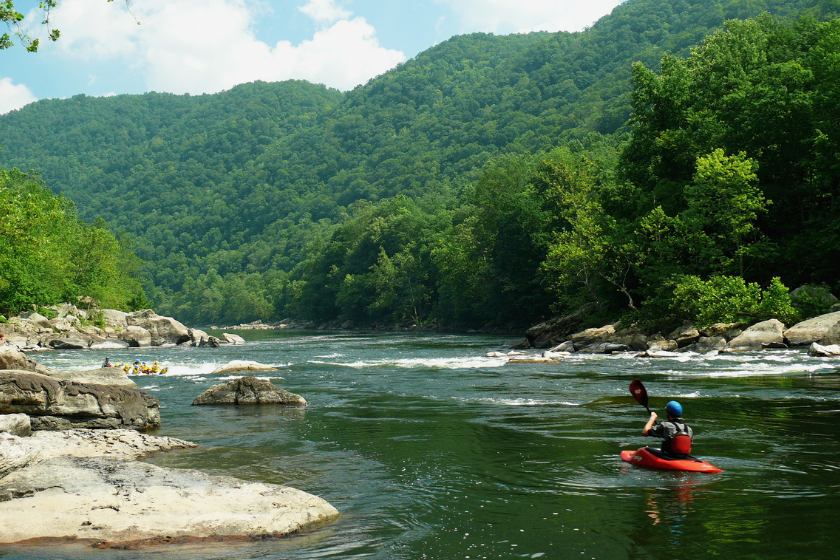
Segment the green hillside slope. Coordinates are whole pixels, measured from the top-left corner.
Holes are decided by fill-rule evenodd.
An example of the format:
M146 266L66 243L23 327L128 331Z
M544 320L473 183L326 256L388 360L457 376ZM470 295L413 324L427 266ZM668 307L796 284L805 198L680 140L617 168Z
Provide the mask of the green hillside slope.
M438 195L440 208L452 207L455 193L479 178L486 163L505 154L537 154L595 131L606 134L622 131L629 115L632 63L639 60L656 70L663 53L687 54L690 48L729 18L749 17L766 10L781 16L806 12L823 19L837 12L837 1L699 1L629 0L584 32L498 36L479 34L452 38L393 70L346 94L301 82L246 84L216 95L184 96L161 94L42 101L0 117L0 168L37 169L50 187L75 201L82 219L106 218L112 228L134 233L138 255L148 263L147 276L152 295L164 308L201 309L201 305L184 300L186 280L212 275L288 273L307 259L314 239L326 239L334 227L359 212L352 207L359 200L375 201L403 194L413 198ZM240 315L268 316L280 312L274 305L260 304L260 311L243 311ZM191 319L221 319L202 315L200 311Z

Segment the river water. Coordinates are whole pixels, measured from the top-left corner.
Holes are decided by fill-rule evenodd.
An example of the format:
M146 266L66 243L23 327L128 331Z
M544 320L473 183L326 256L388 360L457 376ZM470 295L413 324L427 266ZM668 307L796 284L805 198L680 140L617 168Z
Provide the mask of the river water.
M3 559L83 558L454 559L524 558L569 559L779 558L796 559L837 557L836 523L840 509L840 360L810 358L800 350L713 356L685 355L672 359L579 355L555 363L509 364L486 353L502 350L505 338L476 335L413 335L255 331L239 333L249 341L243 346L216 349L176 348L51 352L35 356L43 364L65 370L97 368L107 354L112 361L159 360L171 366L166 376L134 378L140 387L160 398L163 426L154 433L196 441L200 448L159 454L148 459L151 463L292 486L325 498L343 513L337 521L302 535L256 543L172 547L140 551L101 551L78 547L3 548ZM653 409L663 414L666 401L678 398L695 433L694 453L726 471L715 475L649 471L622 462L618 452L653 442L639 435L648 414L629 394L628 385L637 376L645 382ZM259 376L308 399L305 410L276 407L191 407L195 396L230 377L209 372L235 358L275 365L279 371Z

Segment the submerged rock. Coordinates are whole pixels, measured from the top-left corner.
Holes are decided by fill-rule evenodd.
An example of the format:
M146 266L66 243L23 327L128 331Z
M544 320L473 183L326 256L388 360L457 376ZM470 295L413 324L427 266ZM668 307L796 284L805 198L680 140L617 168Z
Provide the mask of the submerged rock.
M215 385L200 395L193 401L192 405L231 404L278 404L300 406L306 406L306 401L299 395L288 392L266 380L258 379L254 377L246 376L221 385Z

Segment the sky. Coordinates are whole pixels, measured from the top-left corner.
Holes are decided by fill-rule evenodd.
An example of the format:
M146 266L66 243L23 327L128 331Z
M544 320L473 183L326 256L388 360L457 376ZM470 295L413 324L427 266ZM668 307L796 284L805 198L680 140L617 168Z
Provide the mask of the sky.
M193 95L223 91L245 82L302 79L347 92L452 36L482 31L499 35L537 31L579 31L611 12L619 0L320 0L64 0L49 15L49 27L60 30L60 39L54 43L42 38L48 33L38 0L14 0L15 8L26 16L22 24L32 37L42 37L38 53L27 53L18 40L16 46L0 51L0 115L42 98L69 98L78 94L97 96L144 93L151 91Z

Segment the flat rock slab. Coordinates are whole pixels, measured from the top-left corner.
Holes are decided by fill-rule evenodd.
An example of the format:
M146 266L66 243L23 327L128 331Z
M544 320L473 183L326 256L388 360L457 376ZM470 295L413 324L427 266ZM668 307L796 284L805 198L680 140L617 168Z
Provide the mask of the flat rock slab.
M130 379L123 369L114 367L108 368L99 368L85 371L67 372L53 372L48 375L58 380L70 381L78 383L96 384L118 386L130 388L137 387L136 383Z
M338 511L322 499L292 488L244 481L229 477L213 476L190 470L165 469L149 464L101 458L60 457L15 472L0 481L0 498L9 500L0 503L0 543L12 543L36 539L83 539L107 547L127 548L177 539L216 539L280 537L338 517Z

